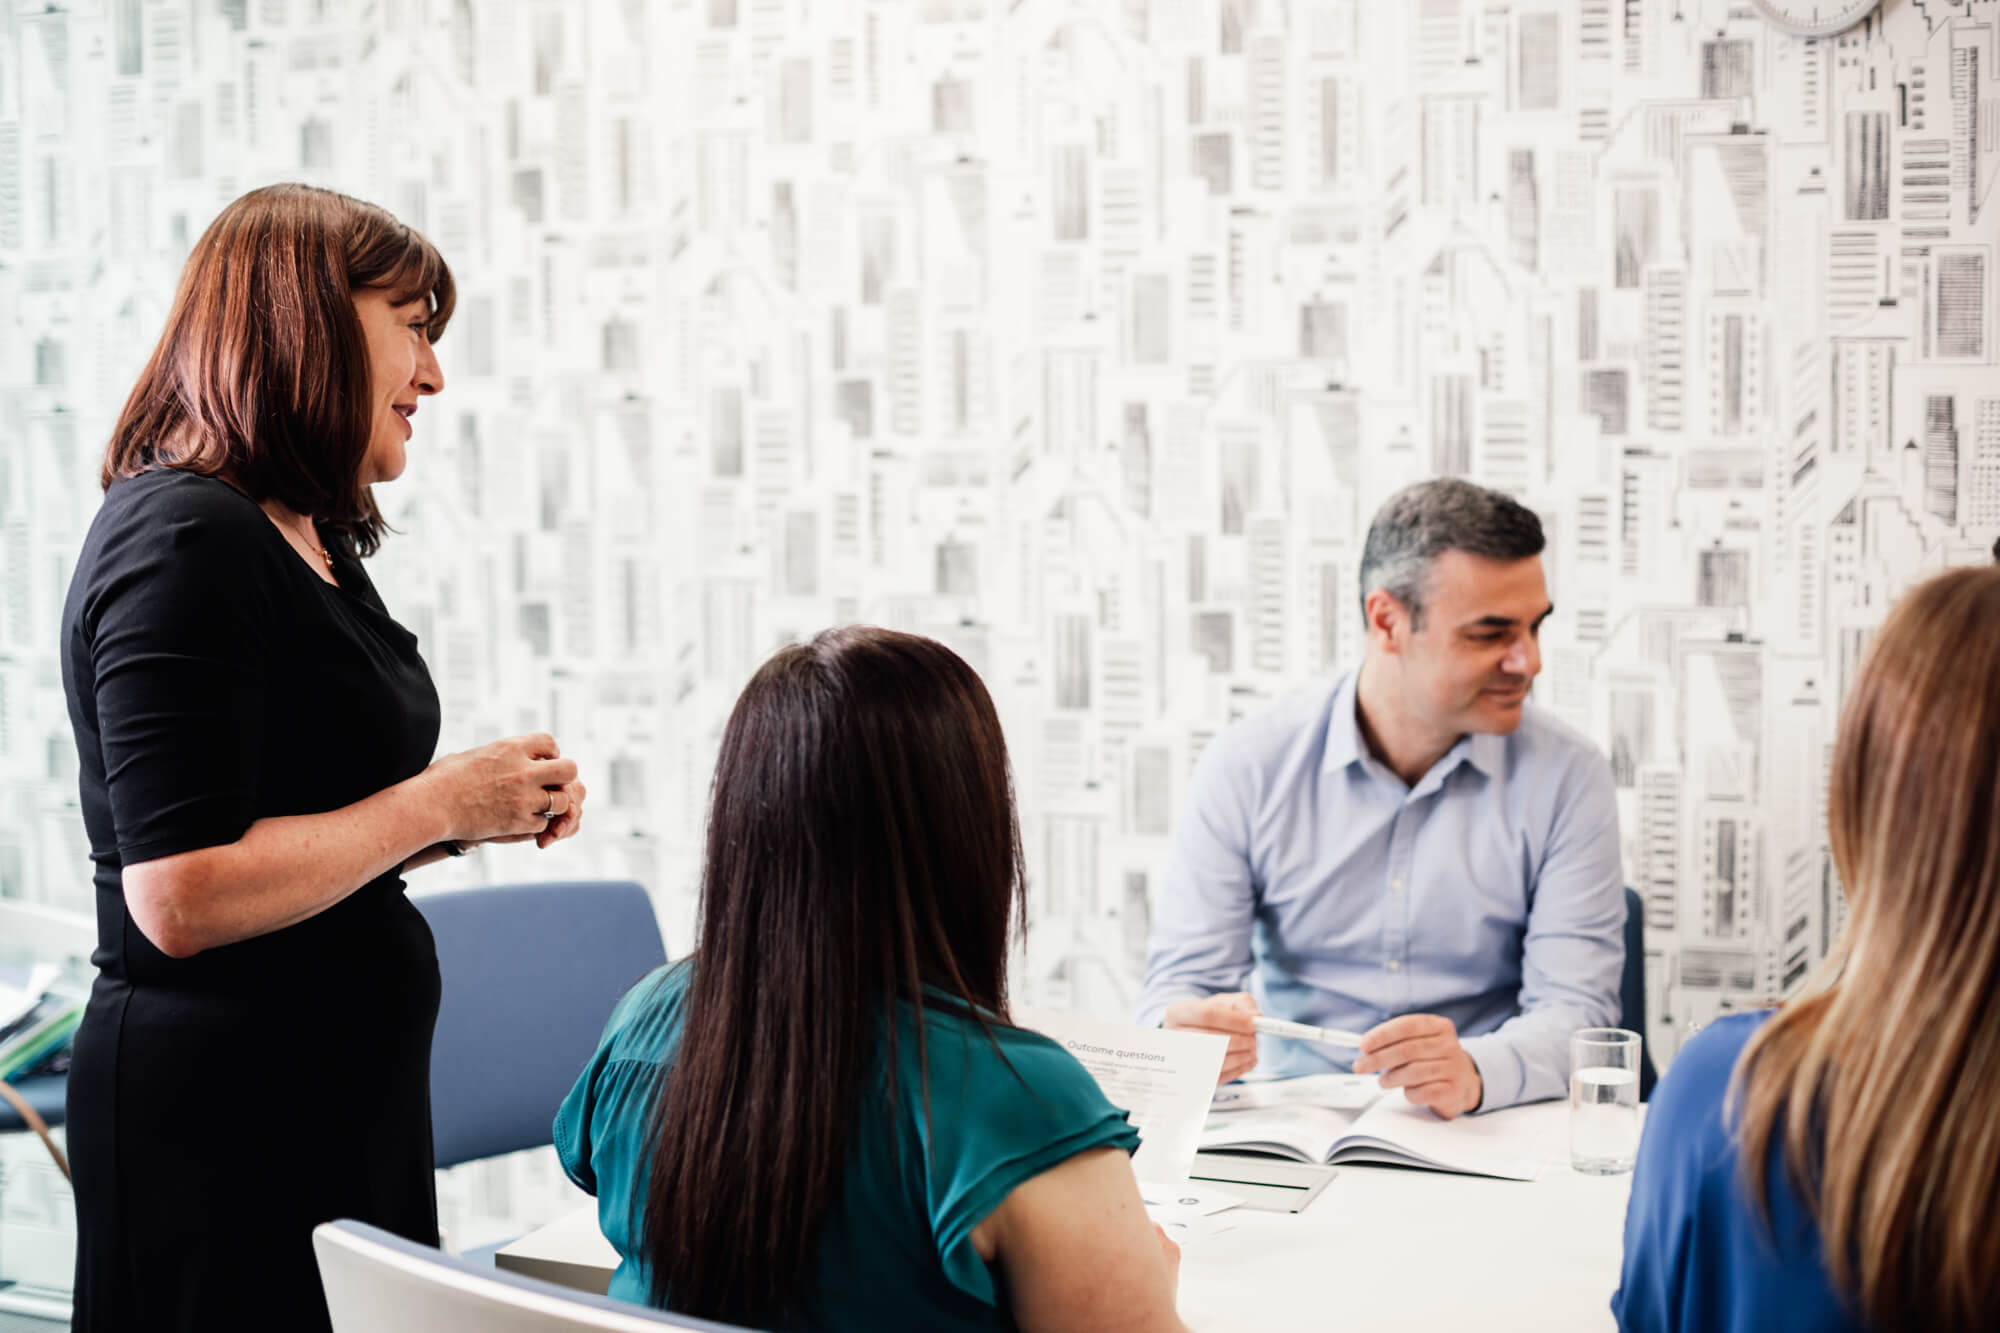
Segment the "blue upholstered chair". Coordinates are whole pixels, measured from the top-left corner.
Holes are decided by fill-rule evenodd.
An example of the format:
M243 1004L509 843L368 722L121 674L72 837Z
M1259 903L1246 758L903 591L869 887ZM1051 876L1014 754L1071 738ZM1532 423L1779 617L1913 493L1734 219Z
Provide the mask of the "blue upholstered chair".
M1658 1078L1646 1026L1646 995L1644 981L1644 904L1639 894L1628 886L1624 891L1626 906L1626 918L1624 930L1625 958L1620 987L1621 1009L1620 1026L1642 1035L1642 1060L1639 1075L1641 1100L1648 1099Z
M629 987L667 959L651 901L641 885L627 881L580 881L485 886L413 896L435 935L443 992L432 1054L431 1095L434 1146L437 1167L549 1144L554 1113L593 1051L612 1008Z
M439 1167L548 1143L554 1111L590 1054L615 1003L632 983L667 960L656 918L644 888L630 881L583 881L487 886L412 896L435 934L443 990L431 1068L434 1146ZM46 1075L18 1081L14 1088L52 1127L64 1122L66 1076ZM0 1100L0 1133L26 1129L20 1114Z

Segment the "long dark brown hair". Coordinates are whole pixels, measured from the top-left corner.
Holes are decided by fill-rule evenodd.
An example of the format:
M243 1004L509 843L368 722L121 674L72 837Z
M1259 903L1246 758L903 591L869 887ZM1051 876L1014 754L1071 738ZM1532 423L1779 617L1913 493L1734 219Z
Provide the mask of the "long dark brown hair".
M713 782L696 949L679 1050L656 1090L649 1133L652 1149L640 1236L656 1302L680 1312L757 1326L798 1316L820 1227L839 1194L864 1095L893 1097L898 1005L961 1005L981 1022L1007 1022L1006 965L1011 922L1021 920L1024 878L1005 744L996 711L976 673L948 648L923 637L857 626L778 651L752 678L726 724ZM927 1074L921 1022L915 1026L919 1067Z
M1966 1333L2000 1327L2000 1227L1995 1226L1994 1182L2000 1175L2000 848L2000 569L1988 566L1939 574L1907 593L1882 625L1844 709L1832 761L1827 815L1831 854L1851 907L1844 933L1803 992L1760 1029L1739 1058L1730 1096L1738 1112L1745 1180L1768 1220L1768 1155L1782 1142L1790 1184L1819 1222L1829 1276L1870 1327Z
M113 430L101 472L101 485L164 467L224 476L256 500L274 499L320 520L332 537L360 556L375 552L386 525L359 472L371 437L370 361L352 296L361 290L385 290L397 304L428 296L430 339L439 338L456 304L451 271L431 243L375 205L312 186L281 183L248 192L222 210L191 251L158 345L142 371Z

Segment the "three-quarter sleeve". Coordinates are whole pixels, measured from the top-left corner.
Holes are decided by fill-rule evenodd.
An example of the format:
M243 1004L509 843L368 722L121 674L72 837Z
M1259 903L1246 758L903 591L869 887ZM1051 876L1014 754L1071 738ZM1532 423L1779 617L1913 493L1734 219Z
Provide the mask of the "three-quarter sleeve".
M267 649L276 608L269 587L269 537L253 525L268 521L235 498L186 494L169 510L144 514L109 535L101 551L78 630L84 638L108 799L121 864L127 865L237 840L253 820L264 744Z

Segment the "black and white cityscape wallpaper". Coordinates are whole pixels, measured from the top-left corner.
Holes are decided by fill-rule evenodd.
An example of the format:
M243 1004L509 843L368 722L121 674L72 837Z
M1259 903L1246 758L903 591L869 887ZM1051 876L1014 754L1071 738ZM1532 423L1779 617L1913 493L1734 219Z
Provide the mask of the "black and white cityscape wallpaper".
M392 609L419 635L445 701L445 748L546 727L583 763L592 795L585 835L544 856L508 849L421 873L418 883L595 875L639 878L658 898L672 951L687 948L707 782L721 723L746 677L772 648L839 622L877 622L940 637L983 673L1009 727L1033 882L1024 997L1115 1017L1131 1010L1175 811L1195 756L1222 728L1358 658L1357 559L1372 508L1409 480L1459 474L1516 494L1545 518L1554 600L1537 699L1603 745L1617 773L1627 877L1646 899L1650 1041L1664 1062L1690 1025L1795 988L1843 922L1823 829L1823 781L1838 710L1871 632L1901 589L1936 567L1987 560L2000 530L2000 378L1994 317L2000 213L2000 2L1887 0L1844 35L1797 39L1737 0L0 0L0 896L89 911L88 868L55 649L57 620L109 427L160 329L186 251L222 205L257 184L302 179L376 200L431 236L455 268L460 309L440 348L448 389L419 413L408 474L379 495L397 531L371 568Z

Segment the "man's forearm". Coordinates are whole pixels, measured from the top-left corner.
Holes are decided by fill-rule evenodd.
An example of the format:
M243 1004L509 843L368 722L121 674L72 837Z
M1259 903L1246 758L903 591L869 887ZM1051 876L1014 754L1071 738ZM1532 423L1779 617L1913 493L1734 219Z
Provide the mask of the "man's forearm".
M1145 1026L1159 1026L1168 1007L1176 1002L1243 990L1252 968L1247 942L1247 929L1234 921L1215 917L1208 920L1174 921L1155 934L1140 998L1135 1013L1136 1021Z

